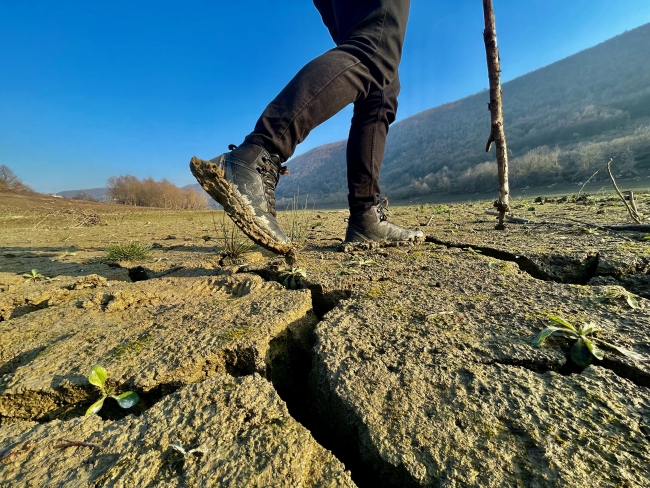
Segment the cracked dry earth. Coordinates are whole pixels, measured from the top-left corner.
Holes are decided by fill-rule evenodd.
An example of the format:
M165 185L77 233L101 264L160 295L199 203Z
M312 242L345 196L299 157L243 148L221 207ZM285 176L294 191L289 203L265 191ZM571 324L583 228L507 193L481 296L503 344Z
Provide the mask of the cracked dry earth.
M22 221L16 208L1 214L0 261L0 486L186 486L535 487L562 486L645 487L650 485L650 365L610 353L582 371L567 359L570 341L553 336L540 348L530 342L554 314L576 323L595 322L604 328L599 337L650 356L649 240L632 232L608 232L588 226L512 225L504 232L495 231L485 203L395 208L393 221L414 226L434 215L426 243L396 247L340 246L345 212L322 211L309 214L309 234L297 264L308 271L292 291L278 283L285 261L260 249L236 259L222 259L210 212L142 211L95 205L104 225L69 230L57 219ZM569 222L567 218L597 224L625 222L624 211L605 199L584 204L552 203L537 206L536 219ZM138 392L142 401L128 411L109 400L98 415L82 416L99 392L85 379L92 366L99 363L107 369L112 386ZM136 240L153 246L152 256L141 263L107 263L102 258L105 245ZM21 275L35 269L52 280L27 283ZM56 448L69 440L89 443L97 447ZM171 444L202 451L183 457ZM40 202L43 212L67 202ZM650 213L649 200L640 196L640 211ZM632 309L624 297L635 293L638 306ZM522 217L532 203L520 201ZM5 210L13 203L0 198Z

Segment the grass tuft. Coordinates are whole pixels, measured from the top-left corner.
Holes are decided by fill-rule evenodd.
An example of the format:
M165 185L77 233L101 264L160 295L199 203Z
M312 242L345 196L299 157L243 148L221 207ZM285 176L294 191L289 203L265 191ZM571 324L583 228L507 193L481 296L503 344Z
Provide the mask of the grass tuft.
M111 245L106 248L105 260L113 262L120 261L139 261L147 259L151 256L151 247L134 241L132 241L126 244L117 244Z
M232 221L228 224L229 219L226 218L226 213L224 210L220 227L218 228L213 213L213 223L216 233L221 235L219 239L223 244L222 255L232 258L237 258L248 252L252 251L255 247L255 245L247 236L246 237Z

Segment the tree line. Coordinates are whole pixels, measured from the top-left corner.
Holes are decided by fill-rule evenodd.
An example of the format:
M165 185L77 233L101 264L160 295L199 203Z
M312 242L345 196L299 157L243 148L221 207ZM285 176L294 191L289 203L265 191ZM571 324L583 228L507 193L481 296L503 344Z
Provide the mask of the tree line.
M204 192L200 192L191 187L185 188L180 188L165 179L156 182L153 178L140 179L130 175L114 176L108 179L108 196L115 202L128 205L180 210L198 210L208 208L208 198Z

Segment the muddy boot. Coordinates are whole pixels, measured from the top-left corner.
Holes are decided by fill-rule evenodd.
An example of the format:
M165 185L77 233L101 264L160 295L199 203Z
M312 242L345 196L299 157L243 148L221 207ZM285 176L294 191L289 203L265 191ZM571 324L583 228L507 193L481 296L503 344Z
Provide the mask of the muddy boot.
M280 174L286 174L286 168L282 167L280 157L263 149L252 163L233 156L233 152L225 153L209 161L218 166L224 173L224 182L240 205L249 207L255 217L255 221L260 228L273 239L282 244L288 244L290 240L281 229L276 219L275 189L278 183ZM218 194L211 194L220 204L226 206L226 195ZM237 147L230 144L229 148L232 152Z
M345 238L345 242L356 242L379 241L387 240L390 241L411 241L424 237L423 232L418 230L408 230L400 227L387 221L387 217L385 211L385 207L381 205L376 205L363 212L353 215L349 219Z

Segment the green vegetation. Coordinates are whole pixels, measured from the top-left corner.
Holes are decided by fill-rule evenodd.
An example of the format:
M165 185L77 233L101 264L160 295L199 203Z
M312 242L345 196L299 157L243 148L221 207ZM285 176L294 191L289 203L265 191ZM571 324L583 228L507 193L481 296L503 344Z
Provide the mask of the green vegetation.
M303 268L294 267L289 270L282 271L279 275L279 278L282 279L281 283L285 288L294 290L297 289L298 285L297 279L300 277L306 277L307 271Z
M618 290L613 290L606 293L601 298L611 301L618 300L625 300L628 305L633 309L638 309L639 305L638 301L635 296L631 293L626 291Z
M337 263L337 264L339 268L336 272L335 275L337 277L343 275L347 275L358 274L358 270L354 269L354 268L347 264Z
M223 243L223 247L222 254L227 257L233 258L237 258L246 253L251 251L255 248L255 244L250 239L244 235L234 223L227 218L227 214L223 212L220 228L219 230L213 216L213 223L216 232L221 235L220 239Z
M600 360L604 359L604 353L598 346L611 350L632 359L645 362L650 361L650 359L620 346L615 345L594 336L603 329L591 322L584 325L576 326L557 316L549 316L550 320L557 325L545 328L533 341L533 345L540 346L547 338L553 334L576 340L571 348L570 353L571 359L580 367L586 367L592 362L593 358Z
M125 392L119 395L114 394L115 389L114 387L106 388L106 382L108 377L105 369L99 365L94 365L88 378L88 379L91 384L96 386L100 389L102 394L101 398L90 406L86 412L86 416L99 412L103 406L105 399L109 397L115 399L120 407L125 409L130 408L136 404L139 400L137 393L131 391Z
M112 352L111 356L116 357L121 357L127 354L140 352L152 339L152 336L148 335L148 336L142 338L128 343L124 345L118 347Z
M126 244L119 244L109 245L106 249L105 260L110 262L123 261L139 261L147 259L151 256L151 246L145 245L132 241Z
M27 282L31 282L42 281L48 279L40 273L36 269L32 269L30 273L23 274L22 277L26 279L24 280Z

